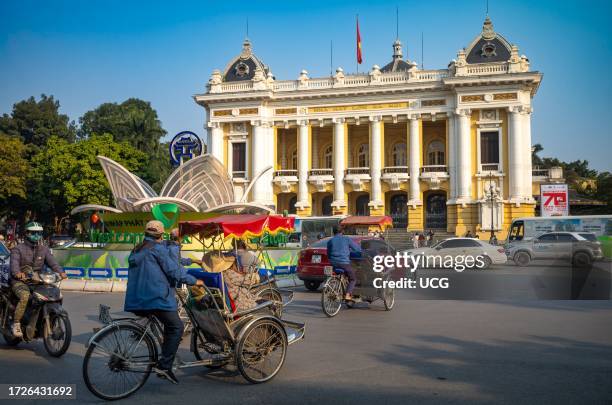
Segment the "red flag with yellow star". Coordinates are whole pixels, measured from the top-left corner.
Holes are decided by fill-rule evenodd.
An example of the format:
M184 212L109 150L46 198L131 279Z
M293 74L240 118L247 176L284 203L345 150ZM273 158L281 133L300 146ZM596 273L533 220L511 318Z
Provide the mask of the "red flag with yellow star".
M360 64L362 63L362 55L361 38L360 34L358 17L357 15L356 35L356 41L357 41L356 45L356 49L357 63Z

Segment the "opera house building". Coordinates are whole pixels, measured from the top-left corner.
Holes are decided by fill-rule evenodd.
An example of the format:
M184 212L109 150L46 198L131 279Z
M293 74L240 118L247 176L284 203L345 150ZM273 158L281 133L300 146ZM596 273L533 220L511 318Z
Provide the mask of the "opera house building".
M531 150L532 144L532 102L542 78L542 73L530 69L529 59L520 53L518 48L495 31L488 16L479 34L443 69L423 70L405 56L399 39L392 44L392 60L372 67L367 73L347 74L339 67L331 77L315 78L303 70L295 80L277 80L270 67L256 56L249 41L245 40L241 53L228 63L224 71L214 70L208 82L206 91L193 97L205 114L208 152L226 166L235 201L245 200L302 216L350 215L391 215L396 227L414 230L434 229L460 235L468 231L486 233L493 227L503 237L513 217L533 216L540 182L550 181L545 175L532 176Z

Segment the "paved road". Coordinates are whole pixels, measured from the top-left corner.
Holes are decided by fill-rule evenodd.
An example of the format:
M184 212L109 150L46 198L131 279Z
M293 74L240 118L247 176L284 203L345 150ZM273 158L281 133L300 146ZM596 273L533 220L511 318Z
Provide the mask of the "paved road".
M593 301L548 301L531 299L533 282L544 269L503 267L481 275L477 283L496 284L493 279L506 277L509 285L507 296L502 301L414 300L414 292L400 291L394 311L385 312L380 304L341 311L337 318L327 319L320 310L320 294L298 289L295 301L287 311L287 318L307 321L307 339L290 347L284 368L272 382L261 385L249 385L233 370L210 371L206 369L179 370L180 386L175 386L154 377L134 396L129 399L130 403L155 404L178 402L198 404L345 403L470 403L609 403L612 398L612 302L607 300ZM81 368L85 342L96 322L98 303L109 304L115 311L121 309L123 297L119 294L65 293L65 304L73 320L74 338L68 353L59 360L47 356L40 341L15 349L0 345L0 383L62 383L77 384L78 403L102 403L89 393L82 382ZM180 352L184 359L191 359L185 341ZM520 271L520 277L510 277Z

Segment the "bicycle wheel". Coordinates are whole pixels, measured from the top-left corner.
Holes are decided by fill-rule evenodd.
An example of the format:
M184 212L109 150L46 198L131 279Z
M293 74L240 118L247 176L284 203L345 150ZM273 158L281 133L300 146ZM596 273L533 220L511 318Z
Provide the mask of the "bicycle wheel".
M321 303L323 311L328 317L332 317L338 314L340 310L343 298L343 290L341 281L339 277L330 277L325 283L322 293L321 298Z
M288 343L286 333L283 326L277 321L267 318L257 320L249 326L243 334L238 343L236 351L236 358L239 371L246 380L252 383L262 383L271 380L280 370L285 360Z
M268 301L272 301L276 303L273 313L277 318L281 319L283 310L283 301L282 296L279 291L273 288L266 287L262 289L257 293L256 297Z
M83 370L83 378L88 389L99 398L107 400L116 400L128 397L142 387L150 375L152 367L157 360L157 349L152 339L141 326L127 323L110 325L91 342L84 357Z
M386 311L390 311L393 307L395 302L395 289L387 287L383 289L383 300L384 306Z

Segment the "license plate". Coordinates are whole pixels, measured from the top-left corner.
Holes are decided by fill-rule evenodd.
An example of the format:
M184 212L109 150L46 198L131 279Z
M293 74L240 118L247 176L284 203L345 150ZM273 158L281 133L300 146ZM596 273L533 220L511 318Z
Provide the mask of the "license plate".
M324 275L329 276L331 276L333 273L333 267L331 266L324 266Z
M321 255L312 255L311 260L312 263L321 263Z

